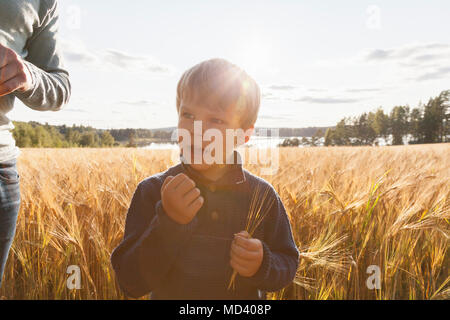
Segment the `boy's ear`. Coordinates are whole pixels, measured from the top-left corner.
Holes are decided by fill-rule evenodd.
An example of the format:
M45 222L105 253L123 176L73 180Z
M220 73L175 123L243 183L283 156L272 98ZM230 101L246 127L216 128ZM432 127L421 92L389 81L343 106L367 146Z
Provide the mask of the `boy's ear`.
M248 135L246 134L245 139L245 143L246 143L251 139L249 138L253 135L254 131L254 125L252 125L252 126L247 129L246 128L246 133L248 132Z
M242 128L241 129L243 130L245 134L244 138L244 142L240 144L237 143L238 140L236 136L234 138L234 146L235 148L239 147L244 144L248 142L249 141L251 136L253 135L254 131L254 125L251 126L246 129Z

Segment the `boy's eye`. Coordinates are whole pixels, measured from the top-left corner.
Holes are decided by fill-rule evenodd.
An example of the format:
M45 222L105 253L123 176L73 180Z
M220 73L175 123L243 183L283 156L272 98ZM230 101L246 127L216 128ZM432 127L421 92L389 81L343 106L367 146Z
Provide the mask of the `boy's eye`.
M182 116L189 119L193 119L193 115L187 112L185 112L181 115L184 115Z
M225 122L223 120L215 118L213 118L212 121L218 124L222 124Z

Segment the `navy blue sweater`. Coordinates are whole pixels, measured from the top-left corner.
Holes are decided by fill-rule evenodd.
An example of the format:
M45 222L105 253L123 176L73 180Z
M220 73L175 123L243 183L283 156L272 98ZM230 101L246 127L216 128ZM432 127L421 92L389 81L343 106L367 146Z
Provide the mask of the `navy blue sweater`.
M235 150L235 164L227 164L228 172L217 181L208 180L181 159L180 163L160 173L150 176L139 183L135 191L127 214L124 238L111 254L111 261L120 287L128 296L136 298L151 293L151 299L266 299L266 292L277 291L287 286L294 278L298 265L299 252L293 239L291 227L283 204L275 189L266 181L242 168L240 153ZM268 203L273 199L271 208L253 235L263 243L263 261L257 273L251 277L236 276L235 290L226 290L233 271L230 265L230 250L234 234L244 230L253 190L257 186L269 189ZM171 219L163 210L160 191L165 178L170 175L175 176L182 171L195 181L205 201L193 220L185 225L179 224Z

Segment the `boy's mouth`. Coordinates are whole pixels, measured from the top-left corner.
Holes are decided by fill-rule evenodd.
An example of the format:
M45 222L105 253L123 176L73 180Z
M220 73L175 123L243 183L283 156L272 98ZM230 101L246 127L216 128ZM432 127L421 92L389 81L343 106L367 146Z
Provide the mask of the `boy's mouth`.
M202 148L197 147L193 147L195 146L193 145L190 146L191 154L194 155L196 151L197 152L198 152L202 154L204 153L205 148L201 147Z

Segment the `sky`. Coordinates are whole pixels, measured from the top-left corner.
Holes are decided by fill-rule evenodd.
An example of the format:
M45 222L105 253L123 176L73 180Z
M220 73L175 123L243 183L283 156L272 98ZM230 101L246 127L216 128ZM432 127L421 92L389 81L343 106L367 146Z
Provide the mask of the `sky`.
M417 1L365 1L361 0L321 1L278 0L274 1L206 1L94 0L59 0L59 42L72 85L72 95L69 103L58 112L49 111L41 112L30 109L18 101L8 116L13 121L35 121L58 125L89 125L101 129L124 128L156 128L176 126L178 117L175 104L177 83L183 72L199 62L212 58L224 58L246 70L260 85L262 96L256 127L290 127L333 126L343 117L354 116L382 107L387 113L396 105L416 106L450 88L450 2L445 0Z

